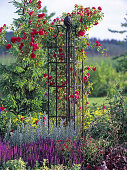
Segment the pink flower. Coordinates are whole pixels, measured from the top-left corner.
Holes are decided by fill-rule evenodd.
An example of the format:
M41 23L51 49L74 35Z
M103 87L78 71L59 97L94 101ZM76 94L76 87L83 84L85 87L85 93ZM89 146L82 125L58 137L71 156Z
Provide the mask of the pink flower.
M19 26L22 26L24 24L20 23Z
M93 67L92 70L95 71L96 71L96 67Z
M105 106L103 104L103 109L105 109Z
M6 49L10 49L11 48L11 44L7 44L9 45L6 45Z

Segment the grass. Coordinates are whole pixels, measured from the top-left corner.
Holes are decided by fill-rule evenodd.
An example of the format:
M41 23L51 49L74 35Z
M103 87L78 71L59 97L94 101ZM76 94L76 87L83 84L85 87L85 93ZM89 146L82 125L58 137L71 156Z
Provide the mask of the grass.
M108 105L108 100L107 102L106 97L90 97L88 98L89 104L89 106L92 106L96 104L97 106Z

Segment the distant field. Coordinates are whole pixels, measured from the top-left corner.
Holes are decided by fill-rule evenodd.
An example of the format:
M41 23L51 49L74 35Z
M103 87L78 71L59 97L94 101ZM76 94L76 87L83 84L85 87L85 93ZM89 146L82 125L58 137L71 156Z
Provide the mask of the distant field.
M8 54L7 55L1 54L0 55L0 64L4 65L8 65L15 62L15 58Z
M106 62L108 64L113 63L112 57L106 58L108 57L102 57L104 56L100 57L102 56L91 57L93 56L88 56L87 64L90 65L92 64L93 65L99 64L100 65L102 61Z

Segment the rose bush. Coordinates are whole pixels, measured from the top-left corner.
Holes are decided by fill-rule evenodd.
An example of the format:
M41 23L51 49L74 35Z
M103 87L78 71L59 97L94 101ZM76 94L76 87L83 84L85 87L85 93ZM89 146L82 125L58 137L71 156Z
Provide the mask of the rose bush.
M76 29L77 35L76 33L75 38L76 44L80 43L76 52L77 54L79 50L79 59L86 56L85 49L90 48L96 47L100 52L104 53L103 49L99 43L95 42L95 44L90 43L87 32L92 26L97 25L103 16L102 10L99 6L97 10L95 7L91 8L85 8L81 6L75 5L74 10L70 13L64 13L61 18L57 18L51 21L52 14L48 16L45 8L41 9L41 1L36 0L28 1L23 0L20 4L13 0L13 4L19 9L18 13L23 14L17 19L15 19L14 24L10 27L5 26L1 27L0 38L0 44L4 46L8 49L10 54L11 54L17 58L15 65L11 65L10 67L4 68L4 72L2 72L1 88L3 95L7 100L3 99L2 102L7 109L12 112L18 115L20 113L25 114L38 109L38 111L44 110L47 111L47 108L45 104L47 99L43 98L46 91L48 80L51 87L55 84L55 74L53 73L54 67L53 65L49 73L49 77L43 76L47 74L47 55L50 55L51 60L55 61L56 57L58 61L64 61L66 57L65 56L64 40L66 35L60 30L57 36L57 29L56 25L63 25L64 18L67 14L72 17L73 24ZM55 43L55 36L58 40L58 45L60 48L56 52L52 50L48 54L48 45L50 42ZM64 75L65 73L64 68L62 74L59 69L58 77L60 86L63 83L63 86L67 83ZM8 43L4 37L7 28L11 29L14 33L14 35ZM65 88L58 98L61 111L62 110L61 106L63 105L63 98L67 99L69 97L65 95ZM51 98L54 98L53 90L51 90ZM51 112L54 114L53 108L54 102L52 102L52 108ZM87 81L88 77L86 77L85 82ZM58 94L60 90L62 89L58 89Z

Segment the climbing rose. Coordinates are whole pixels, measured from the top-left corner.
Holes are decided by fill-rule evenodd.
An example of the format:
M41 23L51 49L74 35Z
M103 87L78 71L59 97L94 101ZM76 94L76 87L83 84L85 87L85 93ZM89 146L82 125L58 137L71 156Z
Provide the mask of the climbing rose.
M101 12L102 9L99 5L98 10L100 10Z
M21 38L20 37L16 37L16 41L19 42L21 41Z
M8 44L6 47L6 49L10 49L11 48L11 44Z
M87 70L90 70L90 67L87 67Z
M4 27L0 27L0 34L2 32L3 28Z
M10 129L10 132L14 132L13 128L11 131Z
M35 58L35 54L33 53L31 53L31 58L35 59L33 58Z
M83 36L85 34L85 30L83 29L82 31L81 29L78 33L78 37Z
M37 126L37 123L40 121L38 120L35 122Z
M15 37L12 37L11 40L12 43L15 43L16 39Z
M84 78L84 82L86 83L88 79L88 77L86 75Z
M19 26L22 26L24 24L20 23Z
M34 16L34 11L32 11L28 14L31 16Z
M59 50L59 52L62 52L63 51L60 47Z
M6 109L4 107L0 107L0 111L2 111Z
M96 71L96 67L93 67L92 70L95 71Z
M97 40L96 42L96 46L101 46L101 45Z
M43 13L41 14L40 15L39 13L38 18L44 18L45 16L45 14Z
M43 74L43 77L47 77L47 74Z

